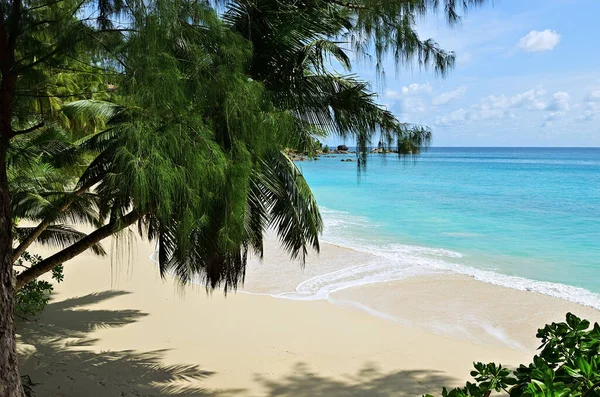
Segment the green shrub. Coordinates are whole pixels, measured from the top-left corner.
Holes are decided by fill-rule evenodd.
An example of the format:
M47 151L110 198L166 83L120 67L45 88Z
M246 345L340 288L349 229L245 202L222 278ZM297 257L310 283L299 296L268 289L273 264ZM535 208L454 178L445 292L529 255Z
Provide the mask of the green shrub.
M329 153L330 150L328 146L326 145L325 145L322 150L322 152L326 154Z
M15 296L15 314L22 316L33 316L39 314L45 308L49 301L53 286L50 282L42 280L33 280L18 290ZM24 252L14 266L26 269L40 262L43 258L38 255L33 255L27 252ZM53 269L51 277L59 283L63 281L63 267L60 265ZM15 272L17 276L20 273Z
M512 397L528 396L585 397L600 397L600 327L597 322L590 329L590 321L583 320L568 312L565 323L552 323L539 330L536 336L541 339L540 354L533 357L533 362L528 365L520 365L515 371L493 363L488 364L474 363L475 370L470 373L476 383L467 382L465 387L451 390L443 389L442 397L461 397L466 396L487 397L494 393L504 393Z

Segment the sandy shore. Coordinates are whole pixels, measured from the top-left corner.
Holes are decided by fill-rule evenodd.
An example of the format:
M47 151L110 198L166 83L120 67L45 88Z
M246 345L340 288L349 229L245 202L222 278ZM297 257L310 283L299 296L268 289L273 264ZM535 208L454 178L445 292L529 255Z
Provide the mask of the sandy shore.
M443 385L456 386L467 380L472 361L495 361L513 365L528 360L532 349L514 349L506 345L448 337L431 332L423 318L443 312L450 318L453 310L483 310L481 306L460 305L487 295L490 311L506 302L501 295L508 290L468 280L451 279L453 287L440 287L418 279L403 282L402 295L393 303L404 318L414 318L414 324L389 321L371 315L365 311L333 305L327 301L295 301L241 293L224 297L218 291L209 298L200 287L178 288L173 280L162 281L149 257L154 249L150 244L137 242L134 249L126 255L129 259L111 265L110 259L81 256L65 265L65 282L57 286L52 302L37 321L18 324L22 369L35 383L36 396L297 396L417 396L429 392L438 392ZM335 294L338 300L352 299L351 294L374 294L374 285ZM325 249L318 262L344 259L338 251ZM431 291L446 288L437 300L423 291L428 284ZM257 284L260 275L251 266L248 285ZM479 284L482 288L469 297L469 290L466 281ZM514 316L498 317L496 321L502 325L516 320ZM289 266L290 284L300 271ZM531 300L533 294L524 293L513 299ZM453 304L443 311L444 297ZM305 272L318 272L311 265L307 265ZM543 316L531 320L538 326ZM264 269L269 269L270 261L265 261ZM555 315L566 307L551 311ZM462 288L458 295L453 288Z

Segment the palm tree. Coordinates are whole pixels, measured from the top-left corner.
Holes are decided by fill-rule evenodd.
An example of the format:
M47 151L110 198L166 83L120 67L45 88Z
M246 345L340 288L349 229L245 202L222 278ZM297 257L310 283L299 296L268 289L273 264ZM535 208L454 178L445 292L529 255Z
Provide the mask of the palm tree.
M162 274L172 270L183 283L199 275L209 287L235 288L243 276L249 248L262 254L262 234L273 227L292 256L303 261L309 247L318 249L318 235L322 229L321 220L315 201L301 174L280 150L292 142L298 147L297 135L301 132L291 115L272 106L263 85L246 77L244 56L237 60L227 52L247 45L236 33L219 23L211 9L194 10L193 17L205 24L216 24L212 32L186 18L161 15L169 10L150 15L129 38L122 51L130 71L118 84L121 105L99 101L76 101L62 107L67 114L104 114L107 128L82 139L76 146L83 153L94 153L94 159L82 174L74 190L78 191L93 186L98 208L97 221L108 220L106 224L71 246L46 259L20 274L17 279L18 288L100 241L105 237L135 222L143 235L158 241L160 267ZM155 41L155 29L163 29L165 36L179 37L177 41ZM157 90L157 79L168 81L168 95ZM154 45L151 58L137 50L138 45L145 48ZM225 59L211 54L213 48L219 48L228 55Z
M327 135L336 134L356 141L359 153L358 162L359 171L366 167L368 148L373 137L378 133L389 146L396 144L399 155L416 153L429 144L431 133L427 128L399 122L391 112L376 103L376 95L368 89L369 84L352 75L334 72L330 65L339 65L346 73L351 71L351 63L348 48L354 43L347 37L359 32L377 39L383 32L371 30L365 20L371 13L353 12L362 9L358 3L348 3L351 7L335 2L317 0L282 4L276 0L240 0L233 3L226 13L224 19L231 28L247 38L253 45L252 59L249 66L249 73L255 78L262 81L273 94L276 107L292 111L299 130L307 133L318 130ZM455 60L453 54L444 52L432 42L421 42L413 31L413 24L405 24L403 35L387 32L390 36L385 43L392 46L392 40L400 40L405 49L402 56L408 58L415 54L423 66L433 65L440 73L445 73ZM414 2L397 2L398 12L408 14L403 8ZM382 55L381 48L377 47L377 58Z
M0 258L0 351L7 352L0 363L0 394L14 396L20 392L13 328L13 263L34 242L53 242L63 249L19 274L17 288L90 248L101 254L100 241L136 223L141 235L158 240L160 273L174 272L182 283L200 276L209 288L235 288L243 279L248 250L261 255L264 232L272 227L291 256L303 261L309 248L318 249L318 236L322 226L317 206L302 175L281 151L285 147L304 148L317 136L333 133L356 138L361 153L359 170L365 167L367 146L376 131L403 153L414 152L429 143L429 130L400 123L388 110L378 106L366 83L350 74L349 48L364 56L373 47L378 71L382 55L390 51L399 63L416 58L421 65L431 65L442 74L452 65L454 54L443 52L433 41L421 41L414 32L414 17L438 5L439 0L375 0L237 1L224 4L224 18L206 4L193 1L81 0L14 0L0 4ZM84 236L66 226L68 219L83 220L96 229ZM449 23L457 19L455 0L444 1ZM13 216L38 222L33 228L13 227ZM330 58L346 69L346 74L336 74L327 65ZM33 172L23 176L18 149ZM37 139L53 144L40 149ZM459 4L477 4L484 0L467 0Z

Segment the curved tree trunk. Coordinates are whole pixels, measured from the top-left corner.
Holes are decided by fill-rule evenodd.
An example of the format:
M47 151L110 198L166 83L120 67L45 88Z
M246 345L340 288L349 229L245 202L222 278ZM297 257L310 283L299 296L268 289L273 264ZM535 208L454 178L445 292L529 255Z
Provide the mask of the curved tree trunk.
M0 134L0 397L22 397L22 388L16 351L16 345L14 323L14 282L12 260L12 242L11 231L12 225L10 199L6 169L6 152L8 145L8 139Z
M9 145L9 140L14 136L12 127L14 103L17 81L17 72L15 68L15 47L20 30L21 8L22 0L14 0L10 2L4 2L0 16L0 72L1 76L0 89L0 397L21 397L23 393L16 351L16 344L14 318L14 294L15 290L12 260L12 228L11 205L7 174L6 156ZM5 13L10 3L10 18Z

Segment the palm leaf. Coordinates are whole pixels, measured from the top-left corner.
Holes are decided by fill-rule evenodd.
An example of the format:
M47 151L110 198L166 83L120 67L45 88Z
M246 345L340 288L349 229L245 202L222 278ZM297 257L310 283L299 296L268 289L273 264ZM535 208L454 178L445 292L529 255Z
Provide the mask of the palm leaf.
M35 243L54 247L63 248L68 247L87 235L71 227L58 224L50 226L40 234ZM16 237L20 239L24 238L32 232L36 228L32 227L16 227ZM90 249L95 255L104 256L107 254L101 244L95 244L90 247Z

